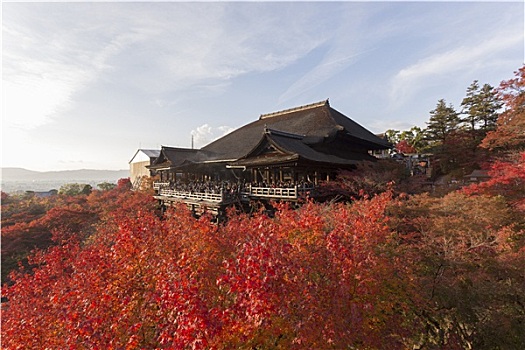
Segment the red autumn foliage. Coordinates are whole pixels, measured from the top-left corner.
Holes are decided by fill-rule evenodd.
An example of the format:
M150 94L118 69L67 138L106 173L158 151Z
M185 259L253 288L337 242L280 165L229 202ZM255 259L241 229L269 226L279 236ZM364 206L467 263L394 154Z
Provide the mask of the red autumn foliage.
M275 218L260 213L252 216L232 215L226 224L216 225L206 216L196 221L183 206L167 212L162 219L155 214L150 195L123 190L112 198L105 193L92 193L83 203L85 211L67 211L73 204L57 208L53 215L64 213L63 223L53 229L72 233L62 237L61 244L34 255L30 261L35 270L12 273L14 284L3 289L9 302L3 304L2 338L5 349L40 348L129 348L193 348L197 349L256 348L342 348L401 349L423 346L431 348L484 348L481 344L499 342L513 348L525 342L519 332L521 295L525 292L518 282L524 273L519 268L525 261L525 253L516 216L500 197L452 193L441 199L422 196L394 199L389 191L375 197L348 204L317 204L310 202L295 210L278 203ZM98 224L83 226L81 218L89 209L98 214ZM87 238L83 230L93 231Z
M397 152L405 154L412 154L417 153L415 148L411 145L409 144L407 140L402 140L395 145L395 150L396 148Z
M7 249L9 258L37 247L22 269L11 273L12 284L3 287L1 343L5 349L270 349L398 349L417 348L440 349L525 349L525 284L525 222L523 214L525 207L525 153L514 153L491 164L489 181L450 193L441 198L422 195L393 197L390 180L403 178L398 165L386 162L361 167L354 173L341 173L340 180L325 187L353 200L352 204L305 202L298 210L275 202L276 216L232 214L225 224L215 225L208 216L195 220L184 207L176 207L159 218L151 195L130 191L130 179L122 179L115 189L76 197L58 196L52 202L29 197L20 202L2 193L2 263ZM523 67L518 78L501 84L508 109L488 143L499 132L509 136L502 145L491 144L491 148L520 149L519 121L521 116ZM450 163L464 164L460 153L450 153ZM451 145L462 143L458 137Z
M505 160L498 160L492 163L488 173L490 177L489 180L478 184L474 184L464 189L467 194L487 194L495 196L500 195L505 197L511 205L525 213L525 151L507 156Z
M274 219L260 214L253 218L239 216L222 226L213 225L207 217L196 221L181 207L163 220L139 206L117 209L110 220L94 234L86 246L74 238L31 261L39 267L31 274L16 274L14 286L6 288L8 304L4 311L2 333L6 348L40 347L63 348L232 348L277 346L287 348L338 348L346 344L363 344L374 347L403 348L398 335L409 334L409 327L397 311L403 310L403 300L397 295L398 281L390 279L397 265L387 253L391 232L386 224L385 208L391 197L386 193L373 199L334 208L310 203L297 211L282 207Z
M132 206L138 204L129 193L125 186L108 191L92 191L89 196L81 195L74 196L60 195L48 198L40 198L34 195L12 196L4 194L2 204L2 282L10 282L8 276L9 272L17 268L20 262L27 267L27 256L31 251L44 249L67 240L71 237L75 237L80 240L84 240L96 231L95 225L100 224L107 215L125 202Z
M492 150L501 150L505 151L514 150L522 150L525 146L525 65L515 72L515 78L503 81L498 89L498 96L503 100L506 110L498 117L496 130L489 132L481 144L482 147Z
M117 184L117 188L120 190L127 190L131 189L132 185L131 180L128 178L122 178L118 180Z

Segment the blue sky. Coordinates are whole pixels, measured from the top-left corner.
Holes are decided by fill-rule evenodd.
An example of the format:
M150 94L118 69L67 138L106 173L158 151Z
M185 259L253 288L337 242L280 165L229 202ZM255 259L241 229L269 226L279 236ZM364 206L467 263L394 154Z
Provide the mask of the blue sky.
M228 2L81 3L71 2L33 3L2 2L2 167L26 167L38 171L74 169L126 169L130 159L138 148L158 148L162 146L190 147L193 133L196 147L201 147L231 130L255 120L262 114L329 99L331 106L376 133L391 129L407 129L414 125L424 127L430 112L441 97L458 109L468 86L475 80L497 86L524 63L524 3L516 2Z

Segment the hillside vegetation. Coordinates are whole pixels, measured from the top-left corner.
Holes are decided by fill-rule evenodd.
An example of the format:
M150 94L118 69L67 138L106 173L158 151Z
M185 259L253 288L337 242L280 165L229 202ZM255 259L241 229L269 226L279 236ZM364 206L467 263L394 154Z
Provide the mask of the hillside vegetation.
M363 188L352 202L305 203L297 210L277 202L275 215L230 213L228 221L217 225L206 215L197 220L183 207L173 208L160 217L150 193L129 191L129 181L120 181L116 188L71 196L63 194L52 199L22 198L2 194L2 256L22 263L21 267L12 271L3 288L2 346L6 349L395 349L525 349L525 150L518 140L524 129L509 127L525 120L523 102L512 104L525 96L521 90L506 102L507 109L496 128L487 134L490 180L437 196L426 193L407 195L388 184ZM354 189L349 182L364 183L363 179L343 179L340 187ZM525 67L514 81L525 87ZM494 144L499 132L506 134L507 143ZM24 261L28 250L36 248Z

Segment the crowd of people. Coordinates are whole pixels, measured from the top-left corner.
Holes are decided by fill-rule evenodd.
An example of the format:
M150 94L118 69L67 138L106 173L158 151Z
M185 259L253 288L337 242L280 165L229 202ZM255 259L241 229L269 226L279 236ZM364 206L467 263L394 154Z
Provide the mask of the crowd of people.
M301 181L297 183L295 183L291 181L277 181L279 182L268 184L264 182L252 183L251 182L251 187L272 188L292 188L296 187L296 185L299 190L305 189L304 190L313 188L314 186L315 185L311 182L307 181Z
M239 182L221 181L195 181L189 182L178 181L174 182L170 182L168 186L164 187L164 189L168 189L176 191L195 194L195 193L216 194L237 194L245 190L246 188L244 184Z
M235 195L246 192L249 192L251 187L274 188L294 188L296 185L299 190L306 190L314 187L313 183L305 181L302 181L296 184L291 181L277 181L279 182L269 184L265 182L257 182L251 183L243 181L236 182L228 181L195 181L189 182L178 181L174 182L170 182L168 186L163 188L181 192L192 193L218 194L229 195Z

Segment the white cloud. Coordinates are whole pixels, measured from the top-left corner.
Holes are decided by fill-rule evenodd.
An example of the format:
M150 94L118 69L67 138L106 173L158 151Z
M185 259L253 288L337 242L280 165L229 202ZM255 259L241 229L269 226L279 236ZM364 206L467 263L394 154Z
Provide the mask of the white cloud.
M75 79L75 85L69 85L67 90L73 93L100 78L102 73L110 70L114 75L103 79L116 79L149 92L162 92L184 90L196 84L225 87L219 83L250 72L265 72L282 68L302 57L325 40L325 35L313 20L317 15L317 5L275 4L232 4L217 3L97 4L22 4L20 8L12 5L6 12L5 18L4 41L8 42L4 49L8 56L3 58L12 65L6 75L7 80L19 75L25 66L33 67L40 64L39 70L59 72L76 72L84 75L88 81ZM61 105L63 98L54 104ZM42 74L42 79L50 78Z
M399 34L406 25L403 20L399 20L396 16L392 16L393 11L399 12L388 3L370 3L344 2L330 8L333 12L326 15L331 21L324 23L326 37L315 47L324 51L318 63L307 71L288 87L286 91L279 96L279 102L282 103L303 96L301 100L306 101L312 97L308 95L315 95L315 91L329 91L333 87L326 83L333 79L343 86L353 86L359 89L356 85L356 80L341 81L340 76L350 77L359 75L359 70L355 69L354 65L366 61L369 57L373 57L372 53L379 55L380 50L385 44L386 39ZM325 94L316 98L328 97ZM379 22L378 17L385 17Z
M237 128L235 128L228 126L219 126L218 129L222 134L219 136L221 137L226 135L235 130Z
M200 148L217 139L235 130L235 128L228 126L220 126L215 128L206 123L202 125L191 131L191 135L193 136L194 146L196 148Z
M203 4L193 4L192 12L185 14L185 18L180 22L172 21L165 28L164 38L169 38L169 45L162 39L151 44L164 47L158 59L161 68L165 67L179 87L202 83L203 79L214 85L213 81L226 81L247 73L272 71L286 66L300 58L324 41L324 34L316 31L317 24L303 25L310 22L316 14L314 10L308 10L313 6L302 6L302 11L292 11L294 4L229 4L214 3L205 5L207 10L200 12L197 8ZM284 11L277 11L277 6Z
M212 128L208 123L202 125L191 131L191 135L193 136L193 142L194 148L200 148L208 143L213 139L213 135Z
M382 133L389 129L396 130L408 130L415 125L413 125L406 121L399 121L385 120L377 119L367 124L367 128L374 133L379 134L377 133Z
M500 57L501 52L510 48L514 48L523 43L523 33L501 33L498 36L468 45L464 45L447 51L442 53L438 53L424 58L409 66L400 70L392 79L390 83L390 99L392 107L400 106L420 90L426 86L431 86L442 82L443 77L454 80L461 74L496 65L501 62Z
M61 15L74 17L75 11L57 11L54 15L36 16L36 11L27 4L11 4L5 11L3 37L4 42L3 53L3 116L6 126L27 129L33 129L51 121L60 113L68 110L74 100L74 96L92 82L96 81L103 72L112 68L108 61L136 39L133 35L123 34L111 38L105 37L90 40L92 24L88 18L68 18L68 20L78 20L78 26L68 27ZM20 11L28 17L21 18Z
M46 62L13 56L4 58L8 67L3 78L3 118L7 125L28 129L34 128L49 122L56 113L68 109L73 94L91 79L89 72L61 62L50 61ZM11 71L16 71L15 75Z
M346 68L348 65L352 64L361 53L355 53L350 55L342 56L343 53L338 53L329 55L318 65L291 85L279 98L279 102L282 103L304 94L307 91L314 90L319 85L325 82Z
M500 17L499 6L467 6L458 4L382 3L263 3L189 2L147 3L12 3L3 3L3 37L2 142L11 147L14 159L35 159L33 149L38 149L47 164L52 158L65 159L89 158L93 151L93 135L98 128L127 124L126 132L111 135L107 140L99 132L97 142L103 148L108 146L129 147L129 139L137 138L156 145L160 138L188 140L192 128L198 148L229 132L230 128L218 125L241 123L237 115L256 107L265 110L277 100L291 107L291 102L305 103L336 96L341 102L333 105L351 114L358 106L366 127L377 117L402 120L408 115L421 115L416 109L421 102L419 92L431 83L441 83L442 74L452 79L467 69L482 68L475 75L506 60L505 72L516 53L507 54L512 46L522 47L523 36L493 37L502 28L516 28L520 18L512 6ZM392 101L402 103L415 96L419 97L403 105L403 112L384 109L389 97ZM66 138L65 134L82 134L86 122L90 125L90 137ZM64 156L73 145L87 150L82 155ZM501 68L494 79L504 78ZM398 73L389 85L389 77ZM154 129L149 133L144 124ZM396 93L388 96L391 87ZM50 139L56 147L49 148ZM424 114L430 108L423 106Z

